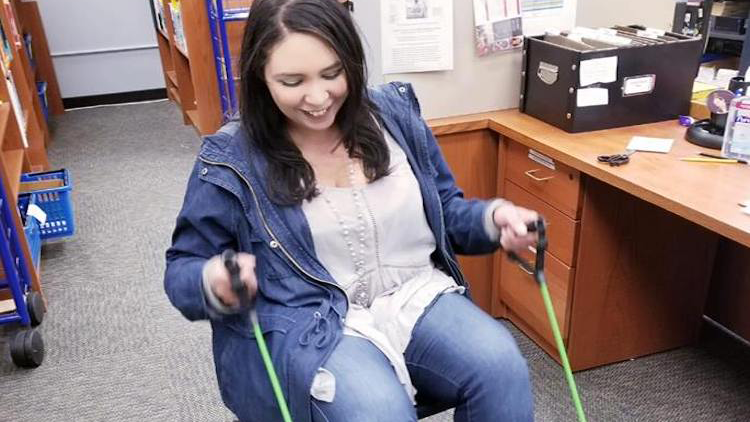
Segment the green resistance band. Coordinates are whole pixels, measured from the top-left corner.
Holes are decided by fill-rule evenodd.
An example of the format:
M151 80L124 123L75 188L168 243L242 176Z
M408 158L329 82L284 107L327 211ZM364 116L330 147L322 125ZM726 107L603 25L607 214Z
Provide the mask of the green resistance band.
M284 422L292 422L289 410L285 399L266 344L259 321L256 308L249 298L246 285L241 282L239 275L240 270L236 258L236 254L232 249L227 249L222 254L222 259L226 268L230 275L232 289L239 298L241 308L245 309L250 306L250 317L255 338L267 373Z
M512 252L507 253L510 259L517 262L527 271L534 274L534 278L539 285L545 308L553 333L558 351L562 362L565 375L569 388L572 400L575 407L579 422L586 422L586 418L584 412L562 338L550 295L548 289L544 272L544 257L547 245L546 230L546 223L541 217L536 221L528 224L527 228L529 232L537 231L538 237L535 265L533 266Z
M266 345L258 319L257 313L254 306L251 311L251 320L253 325L253 329L258 346L260 352L270 381L281 412L282 418L284 422L292 422L288 407L285 399L269 353Z

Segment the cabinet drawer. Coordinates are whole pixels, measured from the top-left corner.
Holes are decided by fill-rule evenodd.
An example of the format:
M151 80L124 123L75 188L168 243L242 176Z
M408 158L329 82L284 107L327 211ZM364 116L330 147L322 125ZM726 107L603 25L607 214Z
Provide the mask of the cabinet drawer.
M533 276L529 274L516 263L504 256L501 267L500 298L509 308L540 336L551 344L555 343L541 295L540 289ZM568 298L575 271L548 253L545 256L545 274L548 288L564 342L567 342L568 332L568 317L569 313ZM523 258L533 262L533 255L529 252L521 254Z
M574 267L575 254L578 235L578 222L572 219L543 201L532 195L511 181L506 179L505 184L505 198L516 205L536 211L545 218L547 222L548 252L570 267Z
M580 174L577 170L556 161L553 166L547 166L539 163L529 158L530 148L511 140L507 140L506 178L511 180L519 186L561 211L568 216L574 219L578 219L580 213L581 203Z

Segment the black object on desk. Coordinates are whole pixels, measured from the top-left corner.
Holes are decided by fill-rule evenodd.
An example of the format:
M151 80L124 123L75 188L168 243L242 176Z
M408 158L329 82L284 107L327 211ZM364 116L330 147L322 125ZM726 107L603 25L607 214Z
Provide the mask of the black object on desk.
M750 81L745 81L743 76L738 76L731 79L729 85L728 90L717 90L712 92L708 97L706 101L711 114L710 119L706 119L695 122L686 131L685 139L694 144L705 147L720 150L722 147L724 134L728 112L729 101L736 95L746 95L750 86ZM723 102L726 106L717 107Z
M686 140L694 144L704 147L720 150L722 146L727 114L728 113L719 114L715 113L711 113L711 118L698 121L692 124L687 130L685 136Z
M628 34L622 35L634 41L626 46L595 47L585 50L557 43L558 36L534 36L525 38L522 71L520 111L571 133L612 128L674 119L689 112L692 89L703 46L702 38L669 33L669 37L640 42L641 38ZM641 28L632 24L629 28L636 32ZM623 27L617 27L618 34L624 34Z
M629 162L629 156L636 152L636 150L626 150L624 153L608 155L601 155L596 158L600 162L606 163L614 167L626 164Z

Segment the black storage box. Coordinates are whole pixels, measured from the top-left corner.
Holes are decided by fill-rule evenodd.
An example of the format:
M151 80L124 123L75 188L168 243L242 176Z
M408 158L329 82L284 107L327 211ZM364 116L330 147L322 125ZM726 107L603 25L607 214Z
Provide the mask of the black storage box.
M703 43L701 38L671 33L659 43L599 48L583 51L567 46L560 45L560 36L543 36L527 37L524 43L520 111L572 133L669 120L689 113L693 82L697 74Z

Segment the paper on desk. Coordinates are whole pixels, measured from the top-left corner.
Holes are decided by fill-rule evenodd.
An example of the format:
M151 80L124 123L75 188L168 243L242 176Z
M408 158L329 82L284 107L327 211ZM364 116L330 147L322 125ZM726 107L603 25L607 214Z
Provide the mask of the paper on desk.
M582 60L580 63L580 86L583 87L596 83L609 83L617 81L617 74L618 56L610 56L601 58Z
M591 106L604 105L608 104L608 89L604 88L582 88L577 90L577 107L586 107Z
M631 150L651 152L668 153L671 149L674 140L667 138L654 138L650 137L634 136L626 148L627 150Z

